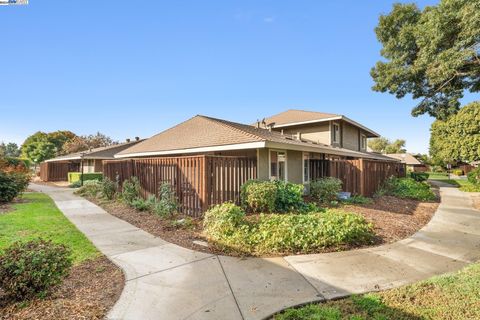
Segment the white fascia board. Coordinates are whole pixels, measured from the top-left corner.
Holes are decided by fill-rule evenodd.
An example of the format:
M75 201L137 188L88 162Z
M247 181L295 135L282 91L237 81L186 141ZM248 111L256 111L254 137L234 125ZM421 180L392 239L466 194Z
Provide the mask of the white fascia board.
M322 119L312 120L300 122L289 123L280 125L274 125L274 128L280 128L294 126L308 124L319 123L323 122L339 120L343 120L362 129L363 130L377 137L380 137L380 135L374 131L364 126L359 123L344 116L335 116L337 117L324 118Z
M74 160L78 160L82 159L78 156L75 156L71 157L67 157L58 159L56 158L45 160L45 162L52 162L63 161Z
M113 157L118 158L143 157L164 155L181 154L195 153L208 152L221 151L240 150L249 149L264 148L266 143L265 141L259 141L261 142L256 142L236 144L216 146L204 147L183 149L179 149L163 151L142 152L136 153L121 154L117 154Z

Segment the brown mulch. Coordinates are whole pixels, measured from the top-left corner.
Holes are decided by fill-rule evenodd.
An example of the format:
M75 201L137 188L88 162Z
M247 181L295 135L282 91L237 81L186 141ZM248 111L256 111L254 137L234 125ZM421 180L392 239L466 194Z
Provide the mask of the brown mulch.
M409 237L428 223L438 207L439 202L424 202L387 196L373 199L373 203L362 205L345 205L340 208L344 210L361 214L369 221L373 223L377 239L372 245L394 242ZM207 247L193 243L194 240L207 242L202 233L202 219L196 218L191 219L192 223L191 227L176 227L171 224L173 220L162 218L148 212L140 212L120 202L98 200L93 198L89 200L104 208L109 213L153 235L175 244L191 249L213 254L236 255L231 252L223 252L212 246ZM176 216L174 220L186 218L183 216ZM352 247L345 247L340 250L355 249ZM334 250L338 252L339 248L322 251L327 252Z
M108 260L106 257L102 256L93 260L86 261L77 266L73 267L69 276L65 279L63 283L44 299L37 299L24 303L17 303L7 300L7 297L0 292L0 319L49 319L53 320L66 319L103 319L109 310L119 298L124 286L124 276L121 270Z
M359 213L374 225L374 230L378 237L378 244L395 242L401 240L410 236L427 224L430 220L439 206L439 202L424 202L408 199L402 199L390 196L383 196L379 198L374 198L372 204L356 205L348 205L341 207L346 211Z

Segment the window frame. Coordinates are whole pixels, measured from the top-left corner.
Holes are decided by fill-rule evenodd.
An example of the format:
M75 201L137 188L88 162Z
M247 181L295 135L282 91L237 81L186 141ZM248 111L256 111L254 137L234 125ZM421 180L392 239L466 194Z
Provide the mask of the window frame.
M332 125L332 143L340 143L340 124L335 122L333 122Z
M275 180L282 181L278 179L279 174L279 168L278 153L284 153L285 157L285 162L284 160L285 166L285 176L283 181L287 182L288 180L288 155L287 150L273 149L269 149L268 152L268 159L269 163L268 167L269 175L269 180ZM271 157L271 152L276 152L277 154L277 167L276 165L277 172L276 179L273 179L272 173L272 169L271 164L272 166Z

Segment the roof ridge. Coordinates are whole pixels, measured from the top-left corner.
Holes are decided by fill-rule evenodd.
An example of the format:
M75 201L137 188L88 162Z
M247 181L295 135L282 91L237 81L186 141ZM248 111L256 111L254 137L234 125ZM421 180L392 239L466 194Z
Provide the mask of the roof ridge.
M256 139L261 141L265 141L266 139L260 136L247 131L237 127L235 126L241 125L239 126L252 127L246 124L238 123L222 119L211 117L210 116L198 115L210 121L218 123L223 126L225 126L250 137L256 138Z

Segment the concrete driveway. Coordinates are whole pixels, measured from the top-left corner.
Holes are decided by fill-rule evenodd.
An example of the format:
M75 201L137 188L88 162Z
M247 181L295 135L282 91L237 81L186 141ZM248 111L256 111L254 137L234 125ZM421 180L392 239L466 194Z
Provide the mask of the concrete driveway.
M480 258L480 211L473 210L471 197L450 186L441 187L442 202L430 223L411 237L393 244L345 252L292 256L281 258L237 258L207 254L186 249L167 242L107 213L96 205L80 197L73 195L72 190L32 184L32 189L49 194L60 209L93 243L102 252L125 271L126 285L120 298L107 317L111 319L262 319L287 307L314 301L322 301L352 294L386 289L418 281L435 275L457 270Z

